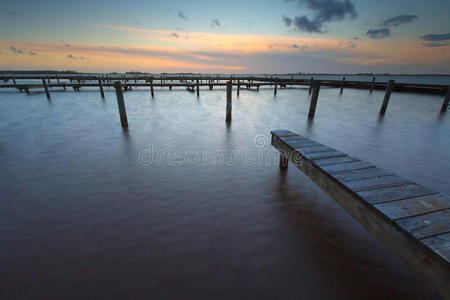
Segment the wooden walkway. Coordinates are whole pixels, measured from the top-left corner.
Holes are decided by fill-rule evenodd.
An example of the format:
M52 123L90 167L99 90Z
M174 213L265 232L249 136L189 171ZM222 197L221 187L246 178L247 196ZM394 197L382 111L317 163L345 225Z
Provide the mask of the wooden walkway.
M280 167L287 167L288 160L302 171L381 242L407 263L446 299L450 299L450 197L445 194L436 192L397 175L388 170L378 168L370 164L349 156L339 151L318 143L287 130L272 131L272 145L280 151Z

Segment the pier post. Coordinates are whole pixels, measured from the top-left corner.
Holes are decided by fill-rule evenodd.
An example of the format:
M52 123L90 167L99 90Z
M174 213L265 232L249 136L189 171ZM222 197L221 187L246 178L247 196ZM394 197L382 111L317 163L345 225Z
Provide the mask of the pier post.
M196 87L197 97L201 96L200 95L199 86L199 81L200 80L196 79Z
M151 94L152 98L154 98L154 90L153 83L153 79L150 79Z
M25 87L25 92L28 94L26 95L30 95L30 92L28 87Z
M240 81L238 78L237 87L237 95L239 98L240 92Z
M278 81L276 77L275 79L274 94L275 97L277 94L277 81Z
M47 83L45 79L42 79L43 85L47 98L48 99L52 98L50 96L50 94L48 88Z
M17 80L13 79L12 78L14 86L16 86L16 81Z
M48 81L49 86L51 83L50 78L47 79Z
M311 79L309 89L309 94L311 94L312 90L313 83L314 77L311 77Z
M230 81L228 81L226 87L226 109L226 122L231 122L232 116L232 82Z
M376 78L374 76L372 79L372 83L370 89L370 93L372 93L374 88Z
M116 81L115 83L115 87L118 105L121 123L122 127L128 127L128 124L126 111L125 107L123 94L122 87L120 81Z
M441 114L442 113L446 112L449 104L450 96L450 86L448 86L446 95L443 102L441 110Z
M105 96L104 97L104 92L103 88L102 81L101 79L98 80L100 92L101 93L101 97L104 98Z
M320 89L320 83L321 83L318 79L317 81L313 81L312 84L313 90L310 104L310 108L308 116L309 119L313 119L315 114L316 107L318 99L318 97Z
M281 153L280 152L280 156L279 167L282 169L286 169L288 166L288 159Z
M345 77L343 77L340 91L340 94L344 93L343 92L345 80Z
M393 88L395 80L389 80L388 84L387 85L385 96L380 110L380 116L383 116L385 113L387 109L387 107L389 103L390 98Z

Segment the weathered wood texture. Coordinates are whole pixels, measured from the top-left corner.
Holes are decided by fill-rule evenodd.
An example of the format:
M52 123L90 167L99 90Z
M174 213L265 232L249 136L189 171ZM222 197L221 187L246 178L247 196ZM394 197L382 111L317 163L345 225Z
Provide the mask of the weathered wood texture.
M312 93L310 107L308 117L310 119L314 118L316 108L317 104L318 97L320 89L320 86L321 82L319 81L313 81L312 84L313 91Z
M380 111L380 115L383 116L385 113L387 109L392 91L394 86L395 81L393 80L389 80L386 90L385 95Z
M120 118L122 126L123 127L128 127L127 115L126 112L123 94L122 87L121 83L118 81L116 82L115 83L115 87L118 105Z
M51 98L50 95L48 87L46 82L45 79L42 79L43 86L46 94L47 99L50 99Z
M227 84L226 89L226 122L231 122L232 116L232 84L230 80Z
M387 170L383 170L331 148L325 146L286 130L272 131L272 145L279 150L282 156L288 158L291 163L301 170L381 242L410 265L421 276L445 298L450 299L450 197L445 194L434 192L409 180L396 175Z

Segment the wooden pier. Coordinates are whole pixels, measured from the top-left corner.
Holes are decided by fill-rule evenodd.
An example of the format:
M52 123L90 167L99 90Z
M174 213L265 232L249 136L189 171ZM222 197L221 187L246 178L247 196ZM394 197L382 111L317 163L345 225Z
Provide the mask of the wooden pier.
M445 194L436 192L397 175L388 170L381 169L334 149L313 141L287 130L272 131L272 145L280 151L280 167L287 167L286 159L302 171L382 243L407 263L423 278L446 299L450 299L450 197Z

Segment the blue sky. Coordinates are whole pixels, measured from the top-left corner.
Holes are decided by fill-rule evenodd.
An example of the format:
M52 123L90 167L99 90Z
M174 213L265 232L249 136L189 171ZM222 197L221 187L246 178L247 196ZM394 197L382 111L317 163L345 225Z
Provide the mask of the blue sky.
M82 71L125 71L126 66L138 68L140 59L143 63L140 71L184 71L188 70L206 72L303 72L381 72L412 73L447 73L450 66L449 48L450 18L450 1L439 0L423 1L414 0L386 1L331 0L267 1L145 1L24 1L0 1L0 69L70 68ZM116 69L107 62L113 62L112 55L118 62Z

